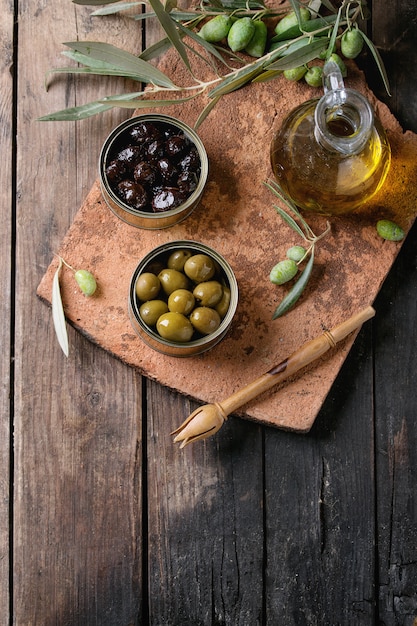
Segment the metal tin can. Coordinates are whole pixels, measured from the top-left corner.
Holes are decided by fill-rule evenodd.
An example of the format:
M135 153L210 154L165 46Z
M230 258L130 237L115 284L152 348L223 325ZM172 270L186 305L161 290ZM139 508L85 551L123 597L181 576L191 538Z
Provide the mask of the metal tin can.
M210 349L219 343L229 330L238 304L238 285L233 271L228 262L217 252L207 245L193 241L185 240L180 240L163 244L149 252L140 262L132 275L129 292L128 303L129 316L133 327L138 336L151 348L163 354L176 357L185 357L198 355ZM136 294L136 285L139 277L144 273L151 271L155 272L166 265L168 259L175 251L188 251L193 255L206 255L210 257L216 266L218 280L230 290L230 300L227 311L216 330L206 335L195 334L190 341L182 342L172 341L159 336L155 326L150 326L143 321L140 312L140 307L143 302L139 300Z
M160 229L167 228L180 222L190 215L201 199L206 183L208 175L208 158L204 145L196 132L183 122L169 116L157 114L147 114L134 117L122 123L113 130L107 138L102 148L99 159L99 170L101 189L105 202L116 216L132 226L145 229ZM172 129L178 129L197 150L200 163L198 178L195 188L184 199L181 203L173 208L156 212L134 208L128 204L116 193L114 184L112 184L106 171L115 151L128 146L132 129L142 122L154 124L161 128Z

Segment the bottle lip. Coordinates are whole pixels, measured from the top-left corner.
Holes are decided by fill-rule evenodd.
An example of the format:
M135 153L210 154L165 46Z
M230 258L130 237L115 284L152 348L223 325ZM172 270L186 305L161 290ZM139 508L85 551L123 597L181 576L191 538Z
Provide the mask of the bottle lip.
M320 99L315 110L315 129L316 139L327 149L347 155L358 153L363 149L371 134L374 122L374 116L373 111L367 99L357 91L345 88L327 91ZM352 127L353 132L346 136L337 135L331 132L328 122L333 119L343 120Z

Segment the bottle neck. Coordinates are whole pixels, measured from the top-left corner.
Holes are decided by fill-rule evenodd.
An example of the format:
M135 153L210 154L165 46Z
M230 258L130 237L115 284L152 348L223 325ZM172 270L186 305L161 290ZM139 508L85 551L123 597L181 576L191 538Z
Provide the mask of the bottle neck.
M365 97L357 91L343 88L333 89L326 92L319 101L315 110L315 138L325 149L344 155L350 155L357 154L363 150L371 135L374 122L373 111Z

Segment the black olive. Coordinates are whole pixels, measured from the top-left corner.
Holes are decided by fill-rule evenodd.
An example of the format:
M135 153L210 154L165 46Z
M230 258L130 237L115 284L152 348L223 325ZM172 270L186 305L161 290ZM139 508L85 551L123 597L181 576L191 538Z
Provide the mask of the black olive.
M183 153L187 146L187 141L185 136L175 135L167 139L166 144L166 151L169 156L174 157L178 157L182 153Z
M138 146L133 146L129 145L118 153L115 160L123 162L129 167L134 165L138 160L141 156L141 148Z
M123 179L126 175L127 170L126 163L115 159L115 160L111 161L109 165L107 166L106 171L106 175L108 180L112 183L116 183Z
M126 180L119 183L117 187L120 198L127 204L133 208L140 210L144 208L148 202L148 196L144 188L141 184L128 180Z
M161 212L169 210L174 208L180 205L184 201L184 197L178 188L165 187L155 194L152 201L152 205L154 212Z
M165 181L170 181L174 179L178 173L176 168L170 160L166 158L163 158L158 161L157 166L159 172L162 177Z
M135 165L133 172L133 177L135 181L143 185L147 185L152 186L156 182L157 173L154 167L145 161L141 161Z

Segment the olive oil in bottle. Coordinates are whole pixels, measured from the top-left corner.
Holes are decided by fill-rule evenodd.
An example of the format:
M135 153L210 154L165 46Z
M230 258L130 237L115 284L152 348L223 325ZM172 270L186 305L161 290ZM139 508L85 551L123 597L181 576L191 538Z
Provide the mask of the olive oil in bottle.
M271 145L271 165L277 181L299 208L330 215L338 215L356 210L379 190L385 179L390 165L390 145L379 120L375 117L367 100L358 92L344 88L340 72L329 63L325 67L327 86L323 98L311 100L299 106L290 113L274 136ZM336 90L328 86L333 84L329 78L329 72L336 72Z

